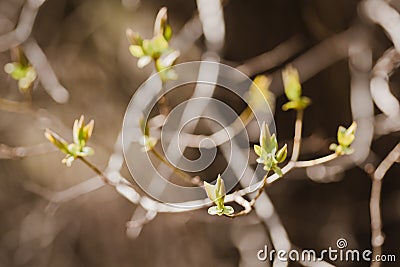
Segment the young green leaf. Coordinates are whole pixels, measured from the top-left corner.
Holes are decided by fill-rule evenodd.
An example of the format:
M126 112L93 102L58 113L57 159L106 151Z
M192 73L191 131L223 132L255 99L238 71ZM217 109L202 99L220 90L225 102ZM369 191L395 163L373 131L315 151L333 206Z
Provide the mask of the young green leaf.
M167 20L168 18L167 13L167 9L166 7L162 7L159 11L156 17L154 25L154 36L161 35L163 35L165 28L165 27L167 24Z
M139 33L135 32L128 28L126 31L126 35L128 40L132 45L136 45L141 47L143 42L143 40Z
M167 9L164 7L159 11L155 21L154 30L154 36L150 39L143 39L139 34L132 31L131 29L127 29L126 34L128 39L131 44L129 47L130 52L134 57L138 58L137 66L140 68L147 66L151 61L154 61L156 68L162 81L164 82L177 79L177 75L175 71L169 67L174 65L176 60L179 55L179 52L170 48L168 42L172 36L172 29L167 21Z
M45 133L45 137L52 143L62 152L66 154L66 155L62 161L64 163L69 167L72 163L77 157L85 157L90 156L94 154L93 148L86 146L87 141L88 141L92 134L94 126L94 121L92 120L86 125L84 125L84 116L82 115L79 120L77 118L74 122L72 131L73 133L73 143L68 144L66 141L55 133L48 129L46 129Z
M145 55L143 50L141 46L137 45L130 45L129 48L130 53L135 57L140 58L144 56Z
M285 144L276 154L276 160L279 162L277 163L281 163L286 159L287 155L287 144Z
M357 126L356 122L353 122L349 128L347 129L342 126L339 127L337 135L338 140L339 144L345 147L347 147L351 145L355 138L355 133Z
M213 201L216 206L213 206L208 209L208 213L211 215L226 215L228 216L234 213L234 209L233 208L229 206L225 206L224 201L226 192L225 190L225 186L224 182L220 176L219 174L215 185L210 184L206 182L204 182L204 187L208 197Z
M173 31L172 33L172 27L170 25L166 25L164 28L164 30L163 34L164 38L168 41L171 39Z
M340 155L344 155L353 153L354 150L350 147L353 142L355 138L355 134L357 126L356 122L353 122L347 129L343 126L339 126L337 134L338 144L331 144L329 148L330 150L335 151L336 154Z
M301 96L302 91L299 77L298 72L293 66L289 65L282 72L282 76L284 85L285 93L288 99L292 101L294 101L298 100Z
M68 153L68 143L61 137L49 129L46 129L44 134L47 139L61 151L65 153Z
M275 133L271 136L267 126L264 122L261 129L260 138L260 146L256 145L254 147L254 151L259 157L256 161L260 164L264 164L264 170L267 171L272 170L281 176L282 174L281 170L276 164L281 163L287 158L287 145L285 144L282 148L278 150L278 144L277 139Z
M306 107L310 105L311 101L308 97L302 96L302 89L299 77L298 71L293 67L289 64L282 72L282 77L284 85L285 93L289 101L282 106L282 110L286 111L290 109L301 110L305 109Z
M10 75L13 79L18 81L18 86L21 92L25 92L30 88L37 77L36 71L35 70L31 65L27 64L22 64L18 62L14 62L10 63L7 63L4 67L5 72Z

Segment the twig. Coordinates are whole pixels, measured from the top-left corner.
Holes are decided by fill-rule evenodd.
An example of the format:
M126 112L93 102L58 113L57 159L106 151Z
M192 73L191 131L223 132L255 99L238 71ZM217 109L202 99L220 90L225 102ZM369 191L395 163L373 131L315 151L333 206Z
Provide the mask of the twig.
M296 116L295 129L294 139L293 146L293 153L292 151L291 161L297 161L297 160L299 156L301 144L302 132L303 117L304 111L302 110L297 110Z
M244 208L243 210L237 213L233 214L227 217L232 218L233 218L249 214L253 209L251 202L248 201L241 196L240 195L236 195L234 199L234 203L235 202Z
M212 144L213 148L221 145L228 141L239 133L251 122L254 117L254 115L250 107L248 105L241 113L231 124L226 127L222 129L217 131L210 135L197 135L186 132L181 132L179 140L181 146L196 148L201 147L201 144L204 139L209 139L213 141L206 144ZM155 125L155 128L161 127L164 123L160 121L160 115L149 120L149 125ZM161 118L165 121L166 115ZM168 133L162 133L167 135L168 138ZM205 148L211 148L210 146Z
M45 199L52 203L57 204L64 203L72 200L80 196L99 189L105 185L104 181L99 176L95 176L76 185L70 187L64 190L57 192L53 192L44 187L32 182L28 182L23 185L26 190L40 196Z
M264 72L277 66L285 61L292 56L299 52L304 48L305 44L304 40L298 36L295 36L273 48L273 49L262 54L247 60L241 65L236 68L248 76L252 76L258 73Z
M400 143L395 146L395 147L379 165L375 171L372 175L372 184L370 200L371 231L372 258L372 259L376 259L378 255L381 255L382 251L382 246L384 242L384 235L382 231L382 223L380 203L381 199L381 195L382 181L386 173L389 169L395 162L399 160L400 154ZM381 266L381 262L372 260L371 263L371 267L377 267Z
M196 0L200 20L201 20L203 32L204 34L207 47L207 50L218 53L223 47L225 36L225 24L222 3L219 1Z
M56 151L56 148L50 143L48 142L40 144L31 146L27 146L11 147L7 145L3 144L0 144L0 158L3 159L20 159L31 156L34 156L47 153L50 152Z
M201 186L203 186L198 176L194 177L191 176L176 167L172 164L162 155L156 150L154 148L150 150L154 156L155 156L163 163L173 170L174 174L175 173L181 178L185 181L194 185Z
M323 157L316 159L305 161L298 161L294 162L294 167L299 168L304 168L313 166L325 163L330 161L338 157L338 154L334 153Z
M400 14L392 7L386 2L381 0L368 0L364 2L364 10L366 15L374 22L380 25L385 31L389 36L393 43L397 51L400 52Z
M78 157L79 161L80 160L91 169L102 179L104 183L111 185L116 185L108 178L107 178L105 174L99 169L94 165L87 160L86 158L82 157Z
M27 0L22 9L19 19L18 24L14 30L1 36L0 37L0 53L6 50L19 45L27 40L31 34L32 28L34 24L36 16L40 7L46 0Z
M262 181L263 181L262 185L258 190L256 196L252 199L250 203L252 208L253 206L254 208L254 205L257 200L261 195L264 191L264 189L267 183L268 176L269 170L263 178Z
M395 96L391 92L389 84L389 78L395 69L399 66L400 62L400 54L393 46L387 50L385 52L375 65L372 71L372 77L370 82L370 86L371 94L378 108L388 117L394 117L399 116L400 112L400 107L399 102Z
M39 79L45 90L53 99L55 101L59 103L64 103L68 101L69 95L67 89L60 84L55 74L53 69L48 61L46 56L35 40L31 39L23 44L24 51L29 61L37 71Z

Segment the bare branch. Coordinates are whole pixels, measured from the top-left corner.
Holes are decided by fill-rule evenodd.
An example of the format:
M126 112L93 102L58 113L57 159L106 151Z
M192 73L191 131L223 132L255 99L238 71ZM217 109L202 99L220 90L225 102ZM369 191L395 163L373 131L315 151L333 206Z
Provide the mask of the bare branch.
M36 16L40 7L46 0L27 0L25 4L22 9L18 23L14 30L4 35L0 36L0 53L11 48L17 46L21 44L27 40L31 34L32 28L34 24Z
M4 144L0 144L0 159L21 159L27 157L34 156L51 152L56 151L56 149L51 143L47 142L46 143L42 143L37 145L29 146L10 147L10 146Z
M64 103L68 101L69 95L68 91L60 84L53 70L48 61L46 56L42 50L37 43L37 42L32 39L23 44L24 51L28 59L37 71L39 79L47 93L53 98L53 100L59 103Z
M284 42L280 44L271 50L264 53L253 58L247 60L241 65L236 68L248 76L252 76L258 73L261 73L271 69L281 64L292 56L299 52L304 48L305 44L303 39L297 36L295 36Z
M395 147L379 165L375 171L372 175L372 184L370 200L371 231L372 257L372 259L376 259L378 255L381 255L382 251L382 246L384 242L384 235L382 231L382 218L380 205L381 197L382 181L386 173L389 169L395 162L399 160L400 154L400 143L395 146ZM371 267L377 267L381 266L381 261L371 261Z
M398 12L393 8L385 1L381 0L367 0L363 2L363 6L365 14L374 22L380 25L386 32L389 36L393 43L397 51L400 53L400 16Z

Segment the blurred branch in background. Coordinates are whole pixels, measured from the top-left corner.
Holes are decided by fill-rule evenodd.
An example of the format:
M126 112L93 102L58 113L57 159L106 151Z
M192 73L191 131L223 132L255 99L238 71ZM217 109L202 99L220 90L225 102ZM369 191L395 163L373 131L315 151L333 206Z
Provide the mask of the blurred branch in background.
M372 255L372 259L375 259L378 255L382 255L382 247L384 243L385 238L382 231L383 223L382 225L381 203L381 199L382 183L383 179L387 172L395 162L398 162L400 158L400 143L395 146L395 147L379 165L375 171L371 171L372 184L370 200L370 207L371 229L371 235ZM371 267L377 267L381 266L381 261L372 261Z
M37 71L39 79L47 93L53 98L53 100L59 103L65 103L68 101L69 95L68 91L60 84L57 78L44 53L37 43L33 38L23 44L24 51L28 59Z
M299 53L305 47L305 43L303 38L296 36L280 44L272 50L255 57L247 60L236 68L241 71L248 76L252 76L260 73L265 72L280 65L293 56Z
M14 30L10 32L0 36L0 53L11 48L19 45L23 43L28 39L31 34L34 23L39 9L46 0L27 0L22 8L19 19L17 25Z
M49 143L47 142L40 144L31 146L23 147L11 147L4 144L0 144L0 159L21 159L27 157L35 156L39 155L56 151L56 148Z

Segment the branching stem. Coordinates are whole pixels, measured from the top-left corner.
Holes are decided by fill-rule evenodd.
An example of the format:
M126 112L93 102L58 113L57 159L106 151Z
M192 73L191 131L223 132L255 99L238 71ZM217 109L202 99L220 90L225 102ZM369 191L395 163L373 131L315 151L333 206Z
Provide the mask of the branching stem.
M194 185L199 186L203 186L203 185L198 177L199 176L193 177L191 176L181 170L172 164L161 154L156 150L154 148L150 150L154 156L158 158L161 162L168 166L175 173L186 182L188 182Z
M293 146L293 149L291 159L293 162L297 161L299 156L301 144L302 132L303 116L304 112L302 109L298 109L296 114L295 131Z

